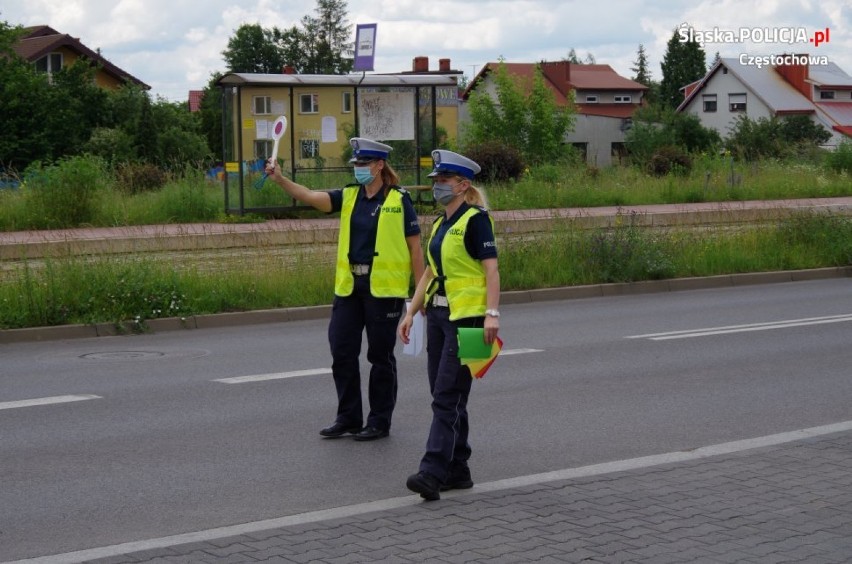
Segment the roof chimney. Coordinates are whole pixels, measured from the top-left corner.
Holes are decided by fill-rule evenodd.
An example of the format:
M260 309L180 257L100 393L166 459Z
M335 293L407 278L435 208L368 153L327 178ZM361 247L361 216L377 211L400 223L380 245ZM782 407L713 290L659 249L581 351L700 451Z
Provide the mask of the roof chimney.
M451 70L450 59L448 58L441 58L443 59L439 59L439 70L442 72L448 72Z
M416 56L413 61L413 72L418 73L424 73L429 71L429 61L428 57L424 56Z
M289 65L285 65L282 70L282 74L296 74L295 68L293 66Z
M808 55L798 55L784 54L781 58L781 63L774 68L784 79L800 92L809 100L813 99L812 87L808 81L809 75L809 68L807 63Z

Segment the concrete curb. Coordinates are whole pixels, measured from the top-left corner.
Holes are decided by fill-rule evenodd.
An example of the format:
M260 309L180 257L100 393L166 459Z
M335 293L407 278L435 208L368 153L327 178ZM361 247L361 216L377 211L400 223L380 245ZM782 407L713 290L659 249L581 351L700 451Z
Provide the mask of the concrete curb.
M184 318L166 318L149 320L141 327L129 321L119 326L110 323L86 324L0 330L0 344L31 342L166 332L179 330L208 329L329 318L331 305L288 308L191 316ZM621 283L575 286L505 292L501 293L501 304L518 304L538 302L641 294L730 287L852 277L852 266L811 269L752 273Z

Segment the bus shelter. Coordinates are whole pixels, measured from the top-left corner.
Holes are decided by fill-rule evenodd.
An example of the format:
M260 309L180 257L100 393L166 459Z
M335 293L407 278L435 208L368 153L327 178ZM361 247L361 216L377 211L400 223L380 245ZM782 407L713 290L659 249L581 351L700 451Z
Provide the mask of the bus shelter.
M325 75L228 73L216 82L222 91L223 174L225 213L242 215L250 213L270 215L307 208L286 195L279 187L263 182L263 168L275 145L273 125L279 116L287 117L288 127L278 142L278 159L283 171L296 181L314 189L338 188L354 181L350 159L350 137L364 137L383 142L393 147L389 161L401 177L403 186L420 187L424 169L431 167L430 151L458 136L458 74Z

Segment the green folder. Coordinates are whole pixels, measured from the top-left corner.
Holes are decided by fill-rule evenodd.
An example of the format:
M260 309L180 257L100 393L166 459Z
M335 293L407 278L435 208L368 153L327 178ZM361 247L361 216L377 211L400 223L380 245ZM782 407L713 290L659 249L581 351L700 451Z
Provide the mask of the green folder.
M458 342L459 340L458 354L458 358L477 359L489 358L492 354L493 345L485 343L484 338L484 328L472 328L460 327L458 330Z

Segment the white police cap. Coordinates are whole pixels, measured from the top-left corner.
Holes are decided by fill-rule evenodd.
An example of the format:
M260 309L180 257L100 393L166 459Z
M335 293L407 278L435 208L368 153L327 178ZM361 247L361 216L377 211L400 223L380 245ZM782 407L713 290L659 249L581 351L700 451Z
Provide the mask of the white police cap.
M364 138L356 137L349 140L353 151L353 155L349 162L354 163L360 161L368 161L378 159L387 160L389 153L392 149L390 146L370 139Z
M476 174L480 172L481 168L476 162L464 156L448 150L433 150L432 155L434 166L433 171L427 176L432 177L441 174L451 174L463 176L469 179L473 179Z

